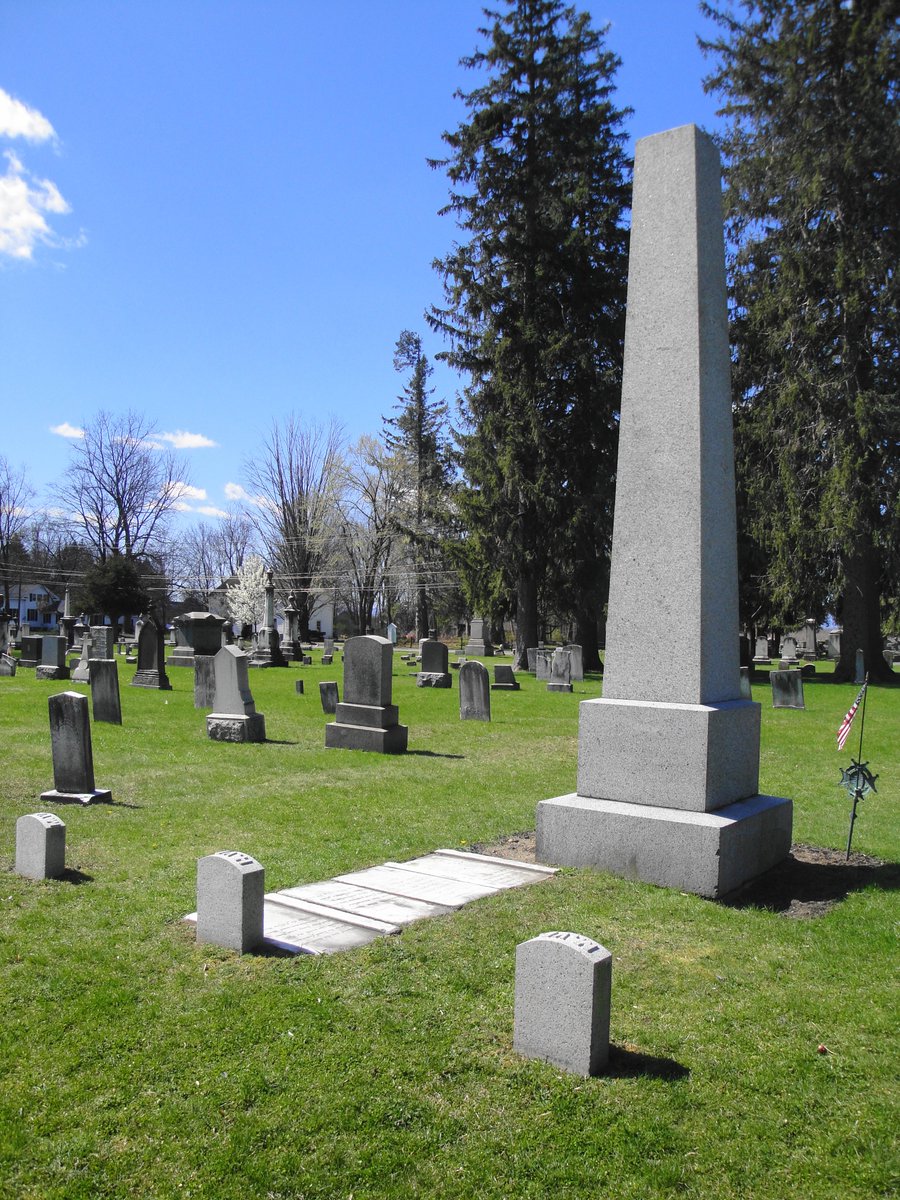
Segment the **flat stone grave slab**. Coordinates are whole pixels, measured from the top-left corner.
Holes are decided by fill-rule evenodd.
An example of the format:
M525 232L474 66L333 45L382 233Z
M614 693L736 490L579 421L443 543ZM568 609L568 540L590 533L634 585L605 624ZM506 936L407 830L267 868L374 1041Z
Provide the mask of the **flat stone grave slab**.
M264 944L298 954L327 954L355 948L380 937L399 933L401 926L429 917L445 915L469 902L516 886L543 881L555 875L557 869L443 848L404 863L390 863L340 875L330 880L267 893L264 900ZM183 919L196 922L196 912Z

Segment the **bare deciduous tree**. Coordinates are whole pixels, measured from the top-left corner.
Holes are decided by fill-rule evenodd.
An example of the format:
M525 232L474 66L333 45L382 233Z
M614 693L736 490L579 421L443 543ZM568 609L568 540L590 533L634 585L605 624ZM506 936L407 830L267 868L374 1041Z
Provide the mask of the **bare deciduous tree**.
M343 461L344 438L339 425L333 420L326 426L303 422L292 414L282 423L274 422L260 454L246 464L246 474L253 497L251 516L283 594L293 591L296 595L301 632L308 633L312 595L333 552L336 538L337 503L344 480Z
M30 518L29 504L34 496L34 490L28 482L25 468L13 469L4 456L0 456L0 588L2 592L2 608L5 612L9 607L9 596L11 557L16 543L20 541Z
M72 445L72 460L56 492L57 499L78 527L82 537L93 549L101 562L116 553L131 558L152 556L159 551L165 529L166 519L179 499L179 484L186 482L185 475L173 453L154 442L155 426L142 415L131 412L120 415L101 412L84 428L84 437Z

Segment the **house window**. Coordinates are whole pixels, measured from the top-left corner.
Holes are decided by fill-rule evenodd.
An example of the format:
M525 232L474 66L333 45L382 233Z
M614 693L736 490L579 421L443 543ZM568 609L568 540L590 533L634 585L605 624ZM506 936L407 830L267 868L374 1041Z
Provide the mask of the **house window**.
M37 609L29 608L26 613L26 622L31 623L37 623L38 617Z

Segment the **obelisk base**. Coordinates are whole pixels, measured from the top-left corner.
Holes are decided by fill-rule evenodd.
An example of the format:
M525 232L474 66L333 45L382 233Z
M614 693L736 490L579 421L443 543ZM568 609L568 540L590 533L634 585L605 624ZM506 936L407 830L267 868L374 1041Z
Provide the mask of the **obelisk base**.
M712 812L688 811L608 800L592 799L573 793L540 802L537 807L536 860L542 864L600 869L613 874L711 898L722 897L781 861L790 852L792 828L792 801L759 794Z

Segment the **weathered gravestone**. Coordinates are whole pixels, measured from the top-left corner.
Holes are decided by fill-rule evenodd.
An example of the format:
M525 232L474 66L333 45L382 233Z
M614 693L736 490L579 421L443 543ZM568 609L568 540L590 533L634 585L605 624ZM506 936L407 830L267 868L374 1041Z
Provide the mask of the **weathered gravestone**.
M339 687L337 681L324 681L319 684L321 706L324 713L332 715L336 713L338 702L339 704Z
M215 656L203 655L196 655L194 661L194 707L200 709L213 709L215 705Z
M392 642L375 634L350 638L345 644L343 657L344 673L344 702L337 704L336 721L325 725L325 748L359 749L382 753L404 753L408 743L408 727L398 724L398 707L392 703Z
M591 1076L599 1074L608 1063L609 1047L612 956L608 950L590 939L572 932L549 932L518 945L516 951L514 1027L513 1049L523 1056L547 1061L573 1074Z
M736 532L730 372L719 156L711 138L691 125L640 140L636 146L624 364L603 697L580 704L577 793L541 802L537 811L537 858L543 862L594 868L711 897L727 893L786 857L791 845L791 801L758 793L760 707L740 698ZM664 659L645 652L647 628L671 630Z
M860 686L865 680L865 670L864 653L862 649L857 649L855 657L855 673L854 682Z
M15 676L17 668L17 660L7 653L3 653L0 657L0 677L10 677Z
M530 672L536 672L538 648L536 647L526 649L527 663L527 670Z
M47 635L41 639L41 659L36 669L36 678L46 680L68 680L70 676L66 658L67 647L65 638L61 636Z
M89 659L110 659L114 657L115 651L115 631L112 626L90 626L90 644Z
M171 685L165 669L165 631L155 617L154 604L150 603L145 619L141 622L137 637L137 668L131 682L133 686L161 690L171 690ZM197 655L193 661L210 661L211 655Z
M73 681L88 683L90 679L89 664L91 653L91 642L90 627L85 627L82 634L80 649L80 656L71 676Z
M564 648L569 653L571 667L570 676L571 682L583 682L584 678L583 661L583 654L582 647L577 644L567 644Z
M218 945L244 954L263 942L264 882L264 867L252 857L237 851L221 851L197 860L197 942Z
M280 639L275 622L273 573L270 569L266 575L266 585L264 591L264 619L263 626L257 632L254 639L254 648L249 660L248 666L262 668L287 666L287 660L282 652Z
M301 678L295 681L295 691L297 695L304 695L304 682Z
M752 690L749 667L740 667L740 695L743 700L752 700Z
M756 640L755 655L753 659L753 663L764 664L768 664L770 660L768 645L768 639L765 637L758 637Z
M542 648L536 650L535 665L536 681L549 682L550 678L553 650Z
M777 708L805 709L802 675L801 670L772 670L769 677L772 689L772 707Z
M479 616L473 616L470 623L470 633L469 640L465 648L465 654L482 657L489 657L494 655L494 649L488 637L485 636L485 628L486 622Z
M794 635L787 635L782 639L781 648L781 660L789 665L796 665L799 661L797 654L797 643Z
M520 690L520 685L516 680L512 667L509 665L499 664L494 666L494 681L491 686L491 690Z
M209 739L230 742L265 742L265 720L263 714L257 713L249 686L248 673L249 655L231 644L220 648L214 657L215 695L214 710L207 718L207 731Z
M42 661L42 640L40 636L27 634L21 637L21 646L19 662L19 667L32 669L36 668Z
M550 678L547 684L547 690L553 692L572 692L573 688L571 680L571 657L566 648L557 648L553 652L550 662Z
M122 721L117 661L113 659L91 659L89 665L93 720L121 725Z
M83 804L111 800L111 792L107 789L96 789L95 784L89 714L87 697L78 692L64 692L50 697L48 702L54 779L54 789L43 793L41 799L46 802L77 802Z
M59 817L52 813L33 813L17 818L16 830L15 872L27 878L36 879L58 878L65 871L65 825Z
M452 676L449 670L449 655L447 646L439 640L428 638L420 642L421 660L421 668L416 678L417 687L448 688L452 687Z
M193 666L195 656L204 654L214 656L222 646L222 629L226 620L212 613L196 611L182 614L174 619L175 646L172 654L167 661L167 666Z
M490 685L488 669L478 661L468 661L461 666L459 673L460 714L461 720L474 720L491 721Z

